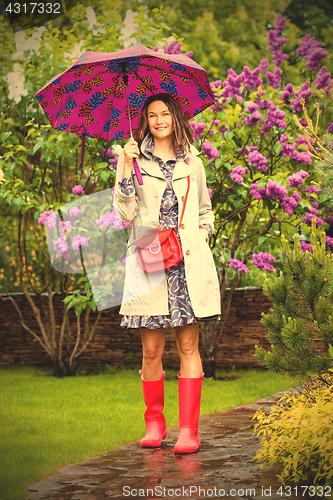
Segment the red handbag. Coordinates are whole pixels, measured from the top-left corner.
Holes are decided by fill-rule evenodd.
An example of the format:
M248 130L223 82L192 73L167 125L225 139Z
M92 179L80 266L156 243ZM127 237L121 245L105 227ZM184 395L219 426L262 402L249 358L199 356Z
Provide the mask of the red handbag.
M181 243L179 237L175 228L170 228L163 230L150 233L136 240L135 237L135 229L133 223L133 233L134 239L133 243L137 246L137 262L140 268L145 272L155 274L176 268L180 266L183 260L183 253ZM190 176L187 177L188 183L184 204L178 229L181 227L189 190L190 184Z

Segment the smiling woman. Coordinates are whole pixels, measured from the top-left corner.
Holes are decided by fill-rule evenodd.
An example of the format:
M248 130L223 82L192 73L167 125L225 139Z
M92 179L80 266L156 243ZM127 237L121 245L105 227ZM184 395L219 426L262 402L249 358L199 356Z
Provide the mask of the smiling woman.
M199 332L199 320L219 319L220 303L218 279L212 255L208 243L208 235L213 233L214 217L207 188L204 167L193 144L193 131L179 103L169 95L160 93L149 97L143 105L135 135L125 146L123 154L119 157L115 190L115 207L123 221L134 220L134 230L149 229L149 235L155 237L157 228L161 230L158 234L160 244L155 246L149 259L154 259L155 252L161 252L162 236L163 231L173 230L182 254L177 264L153 276L142 266L138 265L136 242L135 235L126 257L126 274L124 294L120 314L124 315L121 321L122 327L141 329L143 356L141 376L144 396L147 408L145 414L147 433L140 443L143 447L159 447L166 434L166 423L162 412L164 405L164 373L162 363L166 328L174 328L180 360L179 387L179 412L180 434L173 453L192 453L199 450L200 440L197 433L203 375L201 359L198 348ZM139 183L132 162L137 159L143 178L143 185ZM148 283L154 283L155 278L155 286L142 292Z
M151 133L157 141L156 142L160 142L164 139L168 139L173 133L173 129L172 127L173 123L172 116L166 104L162 101L153 101L148 107L148 125Z

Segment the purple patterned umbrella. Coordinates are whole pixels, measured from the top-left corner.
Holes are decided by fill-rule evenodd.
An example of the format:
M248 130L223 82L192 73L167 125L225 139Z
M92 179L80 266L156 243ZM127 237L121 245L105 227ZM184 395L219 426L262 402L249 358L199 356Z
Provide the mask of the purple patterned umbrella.
M82 135L84 148L84 140L86 136L98 138L110 141L130 137L138 122L142 105L150 95L162 92L169 94L181 105L188 120L193 117L215 102L208 82L205 70L189 57L179 54L160 54L139 43L126 49L111 53L86 51L70 68L56 76L35 94L53 128Z

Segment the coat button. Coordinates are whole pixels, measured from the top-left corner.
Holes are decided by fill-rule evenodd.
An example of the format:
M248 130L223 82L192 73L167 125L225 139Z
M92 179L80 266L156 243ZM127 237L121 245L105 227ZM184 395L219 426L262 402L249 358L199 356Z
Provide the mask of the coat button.
M183 224L182 223L180 227L183 229L185 228L185 225Z
M190 255L190 251L188 249L186 252L186 255Z
M183 195L181 198L182 203L183 202L185 201L185 197Z

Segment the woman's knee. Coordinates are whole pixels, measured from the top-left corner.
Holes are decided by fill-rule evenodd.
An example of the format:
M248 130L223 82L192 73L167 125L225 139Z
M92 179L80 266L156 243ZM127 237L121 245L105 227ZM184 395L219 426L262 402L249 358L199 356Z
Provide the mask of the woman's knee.
M150 335L142 334L142 340L143 356L144 362L149 363L156 363L161 361L164 349L165 339L164 335L153 335L155 334Z
M161 361L163 353L163 349L159 346L143 346L143 358L146 363L156 363Z
M197 354L198 350L198 344L197 339L193 338L185 338L181 339L178 339L177 346L180 355L188 357L192 357L193 355Z

